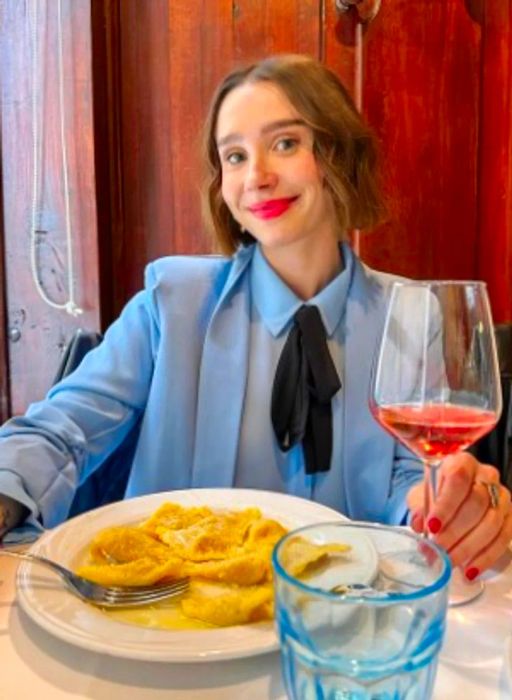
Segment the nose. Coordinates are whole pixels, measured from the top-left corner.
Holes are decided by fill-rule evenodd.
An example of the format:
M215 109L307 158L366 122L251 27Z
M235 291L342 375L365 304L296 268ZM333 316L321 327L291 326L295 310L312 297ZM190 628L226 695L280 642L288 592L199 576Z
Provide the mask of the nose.
M277 174L271 167L268 159L263 154L258 154L249 160L246 176L245 186L247 190L256 190L272 188L277 184Z

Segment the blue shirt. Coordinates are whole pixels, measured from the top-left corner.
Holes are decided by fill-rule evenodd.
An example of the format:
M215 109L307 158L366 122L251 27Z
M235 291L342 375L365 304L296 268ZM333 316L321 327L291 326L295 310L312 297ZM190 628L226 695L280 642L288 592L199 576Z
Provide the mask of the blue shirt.
M344 268L326 287L305 303L318 306L328 338L328 346L342 384L342 388L332 400L333 422L333 452L330 472L309 475L305 473L303 446L297 445L287 452L281 451L275 438L270 419L272 384L280 354L292 325L294 315L304 303L283 281L267 262L258 246L249 269L251 298L250 307L250 336L248 373L236 467L235 485L239 487L264 489L288 493L313 500L318 500L334 508L339 508L342 488L340 464L342 459L343 425L343 363L344 311L353 267L352 256L348 249L345 253ZM271 469L263 469L262 465L271 465Z

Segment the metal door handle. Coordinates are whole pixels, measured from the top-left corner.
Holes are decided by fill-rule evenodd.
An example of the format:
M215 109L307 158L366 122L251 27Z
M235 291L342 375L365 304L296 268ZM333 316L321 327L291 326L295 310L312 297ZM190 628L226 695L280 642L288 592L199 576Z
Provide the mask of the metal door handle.
M368 23L372 21L377 14L380 8L381 0L335 0L335 6L338 13L347 13L353 9L358 15L358 20L363 23Z

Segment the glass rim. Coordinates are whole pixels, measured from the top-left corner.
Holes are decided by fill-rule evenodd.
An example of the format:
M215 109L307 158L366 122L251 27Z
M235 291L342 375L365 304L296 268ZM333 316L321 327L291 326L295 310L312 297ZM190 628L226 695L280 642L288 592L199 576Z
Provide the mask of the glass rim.
M487 282L480 280L465 280L467 279L460 280L452 279L436 280L434 279L418 280L403 279L405 280L393 280L393 286L422 286L426 287L431 286L445 286L454 285L461 286L488 287Z
M343 528L353 528L363 530L380 530L390 532L397 532L417 542L421 541L420 536L404 527L386 525L378 523L368 523L361 521L341 521L337 520L309 524L290 531L279 540L272 551L272 563L275 574L282 579L289 585L304 593L340 604L351 605L363 602L371 606L398 605L407 602L429 597L449 584L452 567L449 557L441 547L429 539L425 539L424 543L432 549L439 556L443 566L442 571L434 582L418 590L414 590L409 593L384 592L380 595L367 596L363 594L359 595L353 592L347 597L311 586L299 580L287 572L281 564L278 558L278 554L287 541L292 537L317 528L333 526Z

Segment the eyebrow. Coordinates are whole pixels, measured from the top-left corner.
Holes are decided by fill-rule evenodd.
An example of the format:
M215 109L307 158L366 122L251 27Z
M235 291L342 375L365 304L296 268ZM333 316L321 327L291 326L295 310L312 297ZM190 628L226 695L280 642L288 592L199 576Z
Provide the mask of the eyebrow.
M261 130L262 135L284 128L292 126L306 126L304 119L280 119L266 124ZM238 132L226 135L217 141L217 147L221 147L237 141L243 140L242 134Z

